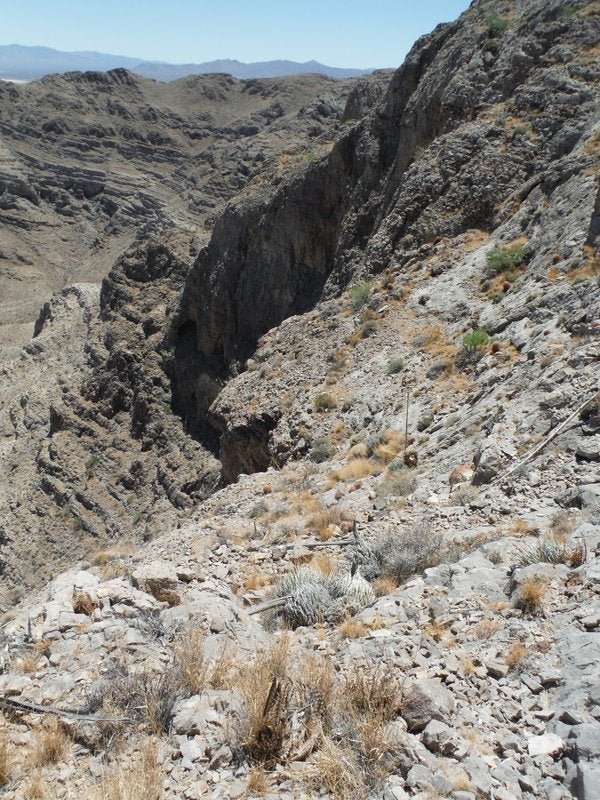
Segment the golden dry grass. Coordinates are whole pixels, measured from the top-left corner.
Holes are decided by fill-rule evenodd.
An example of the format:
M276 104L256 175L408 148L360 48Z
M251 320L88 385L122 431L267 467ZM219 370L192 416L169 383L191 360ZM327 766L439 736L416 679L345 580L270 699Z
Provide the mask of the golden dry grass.
M261 766L256 766L249 770L247 778L247 794L251 796L263 796L269 791L269 783L266 770Z
M379 629L383 627L383 621L378 617L371 623L367 623L355 617L351 617L340 624L338 628L341 635L348 639L352 639L359 638L366 635L373 630Z
M10 780L13 771L12 758L12 754L9 745L9 739L8 732L4 729L0 731L0 787L5 786Z
M248 591L259 589L269 585L272 581L271 577L261 573L254 572L245 576L242 582L243 588Z
M348 452L346 456L347 460L350 461L356 459L364 459L368 458L369 453L367 445L363 442L359 442L351 447Z
M184 686L192 694L197 694L208 687L217 689L228 688L234 682L236 673L239 666L228 646L224 646L216 658L210 660L205 657L204 648L205 634L204 630L198 627L190 627L182 632L174 644L174 665Z
M527 652L525 645L520 641L512 644L508 649L505 656L505 662L509 669L513 670L517 668L522 664Z
M373 456L386 465L393 460L404 447L405 443L404 435L397 431L392 429L388 429L381 434L380 441L373 449Z
M545 582L536 577L532 577L525 580L519 588L516 603L516 607L528 613L540 613L542 604L548 588Z
M484 639L489 638L491 635L502 627L502 623L497 620L489 619L484 619L474 627L474 632L477 638Z
M517 518L511 522L506 530L506 536L519 537L534 534L538 532L538 528L534 525L521 518Z
M372 475L379 474L382 470L382 466L369 458L355 458L331 473L329 476L329 481L338 482L358 479Z
M158 759L158 742L152 738L142 742L136 754L121 757L120 761L115 761L104 768L99 784L91 787L86 795L90 800L160 800L163 796L163 778Z
M65 755L68 749L69 739L61 721L56 718L50 718L36 731L32 754L32 762L34 767L41 767L59 762Z
M383 576L378 578L373 582L372 587L377 597L381 597L392 593L398 586L397 580L390 576Z
M339 509L335 508L324 508L316 513L310 515L306 523L306 529L317 536L321 540L325 541L331 538L333 534L332 528L341 524L341 515Z

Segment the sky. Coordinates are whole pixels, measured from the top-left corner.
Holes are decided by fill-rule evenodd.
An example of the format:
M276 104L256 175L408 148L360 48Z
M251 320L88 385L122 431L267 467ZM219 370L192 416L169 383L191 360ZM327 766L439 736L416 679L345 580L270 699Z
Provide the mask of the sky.
M0 44L42 45L65 51L89 50L174 63L197 63L225 58L248 62L282 59L304 62L313 59L331 66L362 68L398 67L417 37L432 30L436 24L453 20L470 4L468 0L288 0L116 0L2 0Z

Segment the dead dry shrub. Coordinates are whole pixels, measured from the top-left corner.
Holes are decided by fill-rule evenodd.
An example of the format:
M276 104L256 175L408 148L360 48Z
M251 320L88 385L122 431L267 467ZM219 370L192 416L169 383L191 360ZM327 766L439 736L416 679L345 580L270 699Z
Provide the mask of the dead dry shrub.
M552 536L560 543L564 543L573 531L578 519L578 515L575 511L562 510L555 513L550 520L549 529Z
M324 541L330 539L332 535L332 526L339 526L342 520L340 510L335 507L330 508L321 508L321 510L309 516L306 525L306 529L314 534L320 539Z
M403 450L405 442L404 435L397 431L392 429L388 429L383 431L379 438L379 442L373 447L372 455L385 464L389 463Z
M515 601L515 607L529 614L537 614L541 613L542 603L548 588L545 582L534 576L523 581L519 588Z
M527 650L523 642L519 641L512 644L508 649L506 653L505 660L506 665L508 666L510 670L515 670L521 666L526 656Z
M136 752L131 753L105 766L102 773L99 784L90 789L86 796L91 800L160 800L163 796L163 778L158 759L158 743L153 739L149 739L142 742Z
M107 715L122 716L132 721L140 723L152 734L168 733L175 705L181 699L189 695L178 666L172 660L161 674L146 668L140 672L130 672L128 666L120 661L115 663L89 702L90 712L101 707Z
M355 458L331 473L329 477L329 481L337 482L349 480L354 480L376 474L380 473L382 469L380 465L368 458Z
M324 786L334 800L366 800L368 796L368 789L365 782L365 776L352 750L346 746L341 746L329 737L324 737L321 746L310 761L313 771L311 787L314 791L318 791Z
M87 592L81 590L74 593L72 601L73 612L77 614L84 614L88 616L91 616L96 607L96 604Z
M8 732L4 729L0 731L0 787L5 786L9 783L13 769L12 758L12 754L9 748L9 739Z
M54 717L49 719L36 731L32 755L33 767L41 767L59 762L65 755L70 741L62 721Z

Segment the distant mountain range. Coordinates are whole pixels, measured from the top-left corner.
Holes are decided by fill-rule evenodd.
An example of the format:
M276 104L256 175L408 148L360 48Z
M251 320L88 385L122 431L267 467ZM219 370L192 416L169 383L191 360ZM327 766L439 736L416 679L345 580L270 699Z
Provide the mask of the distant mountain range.
M0 46L0 78L19 80L35 80L48 74L75 71L105 71L121 67L158 81L170 81L189 75L211 73L227 73L237 78L244 79L272 77L304 73L317 73L336 78L353 77L369 73L374 70L345 69L327 66L313 60L303 63L285 60L249 63L227 59L195 64L172 64L154 61L147 61L131 57L92 52L64 52L41 46L32 47L14 44Z

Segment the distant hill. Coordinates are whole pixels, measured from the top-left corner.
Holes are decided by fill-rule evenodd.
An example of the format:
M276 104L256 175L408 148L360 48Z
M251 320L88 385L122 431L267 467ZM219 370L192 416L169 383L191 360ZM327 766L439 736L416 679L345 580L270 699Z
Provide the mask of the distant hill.
M237 78L246 79L273 77L305 73L317 73L336 78L349 78L369 73L373 70L345 69L327 66L313 60L303 63L283 60L249 63L226 59L196 64L173 64L142 60L138 58L94 52L64 52L41 46L32 47L14 44L0 46L0 78L20 80L34 80L49 74L73 71L103 71L123 67L146 77L165 82L194 74L227 73Z

